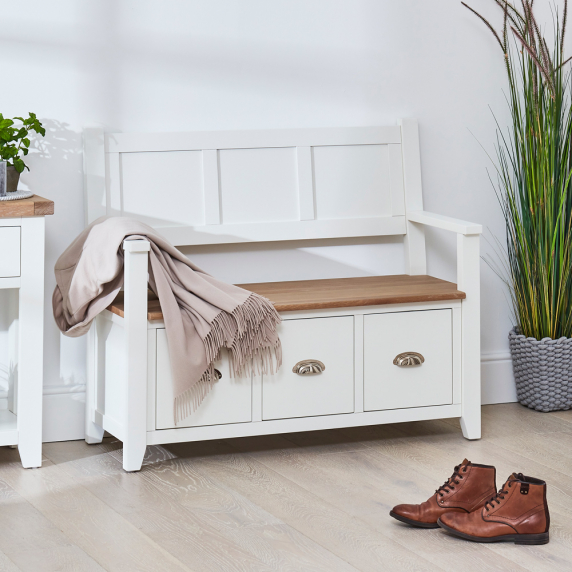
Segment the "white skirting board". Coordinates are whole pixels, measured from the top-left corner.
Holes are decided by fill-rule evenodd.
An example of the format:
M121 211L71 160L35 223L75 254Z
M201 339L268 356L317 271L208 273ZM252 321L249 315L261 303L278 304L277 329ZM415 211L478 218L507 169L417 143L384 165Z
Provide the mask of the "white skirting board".
M51 442L73 440L80 440L84 438L84 425L85 391L81 391L84 386L77 385L61 394L57 392L59 388L45 388L43 422L43 442ZM482 355L482 405L489 404L514 402L517 400L512 369L512 364L509 352L495 352Z
M517 400L511 357L509 352L490 352L492 353L482 354L481 361L481 397L483 405L490 404L516 402Z
M75 386L73 392L43 394L43 442L51 442L75 440L82 440L85 436L85 391L77 391L78 386Z

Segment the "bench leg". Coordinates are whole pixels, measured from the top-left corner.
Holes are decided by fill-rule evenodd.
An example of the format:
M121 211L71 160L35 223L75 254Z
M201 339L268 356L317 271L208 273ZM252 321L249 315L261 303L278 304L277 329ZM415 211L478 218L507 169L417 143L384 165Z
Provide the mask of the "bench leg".
M142 466L146 450L146 433L143 434L143 440L139 434L139 436L132 433L132 434L126 436L123 445L123 469L128 472L139 471Z
M126 381L127 388L123 448L123 467L125 471L137 471L141 468L146 450L147 428L147 323L147 315L148 253L150 246L148 241L140 240L125 240L124 245L125 254L124 271L125 279L124 320L127 362Z
M145 322L145 328L131 334L127 332L127 390L126 412L123 443L123 467L125 471L140 471L146 451L147 425L146 413L147 387L147 331Z
M477 416L470 417L469 415L465 415L461 417L460 422L463 436L469 440L477 440L481 438L481 427L480 410Z
M95 423L94 416L97 409L98 373L98 358L100 351L98 333L98 318L95 319L87 335L87 365L86 388L85 421L85 440L87 444L97 444L102 442L104 431L102 427Z
M481 438L481 367L480 344L480 274L479 235L462 235L458 234L458 288L466 293L466 299L462 300L462 323L461 327L462 337L461 347L462 407L461 426L464 437L471 440Z

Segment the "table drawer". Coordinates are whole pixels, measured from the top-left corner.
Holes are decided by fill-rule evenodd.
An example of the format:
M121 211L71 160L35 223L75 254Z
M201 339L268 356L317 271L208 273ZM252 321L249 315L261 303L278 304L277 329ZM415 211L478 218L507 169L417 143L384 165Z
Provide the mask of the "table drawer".
M252 421L252 378L230 378L228 359L224 350L222 358L215 366L222 374L221 379L215 384L196 411L186 418L180 421L177 427L186 427L248 422ZM164 329L157 329L156 395L156 429L163 429L174 428L174 401L171 366L168 350L167 336Z
M337 317L286 320L278 327L283 349L283 364L276 376L263 376L262 393L262 420L315 416L332 414L349 413L354 412L354 316ZM303 375L293 372L294 366L304 360L320 361L325 367L324 372L312 375Z
M453 399L452 311L448 309L436 310L403 312L365 315L364 320L364 410L368 411L451 404ZM420 365L404 366L395 365L394 361L399 354L412 352L422 354L424 361Z
M16 227L0 227L0 278L11 277L16 277L20 276L20 226Z

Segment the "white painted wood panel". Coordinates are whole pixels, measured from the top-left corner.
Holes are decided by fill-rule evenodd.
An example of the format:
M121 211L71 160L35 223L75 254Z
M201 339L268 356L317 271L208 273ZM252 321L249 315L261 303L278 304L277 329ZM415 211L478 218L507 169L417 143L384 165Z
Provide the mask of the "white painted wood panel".
M342 316L331 318L323 318L283 321L279 328L283 349L283 365L275 376L263 376L262 386L263 420L347 413L354 412L354 316ZM304 376L296 374L292 370L295 364L306 359L320 360L325 366L325 371L319 374Z
M16 410L18 429L18 447L23 467L28 468L40 467L42 462L42 410L44 323L44 309L45 217L41 216L21 218L21 282L19 291L17 359L18 369L17 380Z
M188 427L234 423L248 422L252 421L252 399L251 395L252 379L248 378L230 378L228 357L225 355L215 366L222 374L222 378L214 385L197 410L185 419L181 420L177 427ZM174 403L173 384L166 332L162 329L157 329L157 382L156 405L156 429L169 429L175 427L174 418Z
M481 377L480 300L480 238L479 234L466 236L458 234L457 239L458 264L457 271L457 277L458 285L467 295L466 299L462 300L462 325L461 329L462 373L462 382L461 397L462 405L461 428L466 439L481 439Z
M83 134L83 145L84 149L83 158L84 188L86 189L85 212L85 217L86 225L100 217L106 215L108 201L106 186L106 170L105 135L103 126L99 125L93 125L84 127Z
M405 235L406 224L405 217L401 216L389 217L343 219L333 220L293 221L211 225L188 227L190 226L155 227L161 234L175 246L192 245L223 244L254 242L263 242L368 236Z
M96 395L98 410L107 417L114 419L120 424L124 423L127 404L127 363L125 329L107 320L98 320L97 325L97 333L99 345L99 350L97 358L98 362L97 366L99 390Z
M406 222L400 206L403 202L403 181L399 178L400 126L250 131L141 134L106 133L104 146L98 134L86 131L85 142L86 164L95 175L86 177L88 221L93 221L105 209L107 214L133 216L151 224L176 246L321 239L405 234ZM104 186L97 177L101 164L105 165ZM103 186L107 197L102 196Z
M452 313L450 309L364 315L364 407L365 411L407 408L451 404L453 400ZM426 361L422 365L410 367L399 367L393 363L394 357L403 352L416 352L422 354Z
M232 131L218 131L175 133L112 133L107 136L107 149L110 153L214 149L228 149L301 146L401 143L401 130L399 126L375 126L373 127L345 127L323 128Z
M99 332L102 328L101 324L108 322L105 318L105 314L110 312L104 312L95 318L87 335L87 360L85 394L85 410L84 431L85 439L88 444L101 443L103 436L103 428L94 422L95 412L104 408L104 403L102 398L98 398L98 394L103 394L105 389L105 382L104 373L101 368L105 362L105 345L98 343Z
M20 287L21 282L20 277L11 277L7 278L0 278L0 290L3 289L16 289Z
M416 120L408 118L401 121L402 139L402 149L405 207L406 213L423 210L422 180L418 125ZM406 235L404 243L406 259L406 272L411 275L422 275L427 274L425 238L424 226L408 220Z
M0 446L9 446L18 444L18 435L17 418L15 414L7 410L0 410Z
M239 437L320 430L404 422L457 417L461 416L461 404L447 405L365 412L357 414L353 413L334 415L311 416L303 418L277 419L254 423L228 424L153 431L147 433L147 445L153 445Z
M354 364L355 378L354 382L355 388L355 396L354 400L355 406L355 413L362 413L364 410L363 389L364 375L364 362L363 358L364 338L364 314L354 314L354 331L355 335L354 342L354 351L355 355Z
M298 182L299 204L299 216L300 220L315 220L315 214L314 176L313 171L313 151L311 147L297 147L296 151L297 155L297 170Z
M106 185L109 195L109 202L106 210L106 214L112 216L122 216L123 209L122 204L121 165L121 155L118 153L110 153L106 155ZM90 220L94 220L94 218L90 214Z
M224 224L243 223L251 223L299 220L299 207L296 148L235 149L219 151L219 162L222 209L222 220Z
M21 254L20 233L21 231L19 226L4 227L0 228L0 248L2 252L0 256L0 277L5 278L16 277L20 276L20 260Z
M404 188L403 169L402 150L402 146L399 144L388 144L390 177L391 201L391 209L394 216L405 215Z
M465 235L474 235L482 233L482 225L445 216L425 211L411 211L407 213L407 220L410 221L454 232Z
M220 183L218 157L218 150L202 150L203 172L203 178L205 213L205 221L207 225L217 224L221 224L220 199Z
M389 168L389 157L387 145L345 145L313 147L314 173L317 219L340 219L391 216L391 202Z
M127 238L123 243L124 257L124 287L125 291L124 304L125 356L127 364L126 379L126 405L123 415L123 468L127 471L139 470L145 453L147 424L146 419L147 393L147 362L146 355L148 339L146 326L147 322L148 290L147 286L150 244L146 239L136 240Z
M157 329L148 329L147 332L147 420L147 431L154 430L156 427L156 387L157 365Z
M179 151L159 153L126 153L121 156L122 186L122 212L124 216L135 217L152 225L169 224L181 224L200 225L205 224L205 212L203 188L203 157L200 151Z

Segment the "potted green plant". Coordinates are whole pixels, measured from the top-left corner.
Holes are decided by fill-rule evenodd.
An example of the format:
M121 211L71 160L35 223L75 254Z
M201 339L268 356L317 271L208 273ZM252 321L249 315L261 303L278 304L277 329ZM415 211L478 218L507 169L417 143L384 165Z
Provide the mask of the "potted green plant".
M7 162L7 192L16 192L20 175L25 169L29 170L22 157L28 156L30 143L29 132L34 132L45 137L45 129L34 113L29 113L28 118L16 117L13 119L4 118L0 113L0 160ZM16 120L20 124L15 124Z
M504 275L511 294L515 325L509 336L518 399L524 406L541 411L563 410L572 408L572 191L571 187L572 155L571 73L564 55L564 42L567 18L567 0L561 17L554 8L553 37L548 41L534 15L533 0L523 0L519 6L503 0L493 0L503 11L503 27L499 33L485 18L463 3L487 25L501 48L508 79L507 99L513 124L505 131L497 126L497 182L495 186L505 218L507 234L507 255Z

